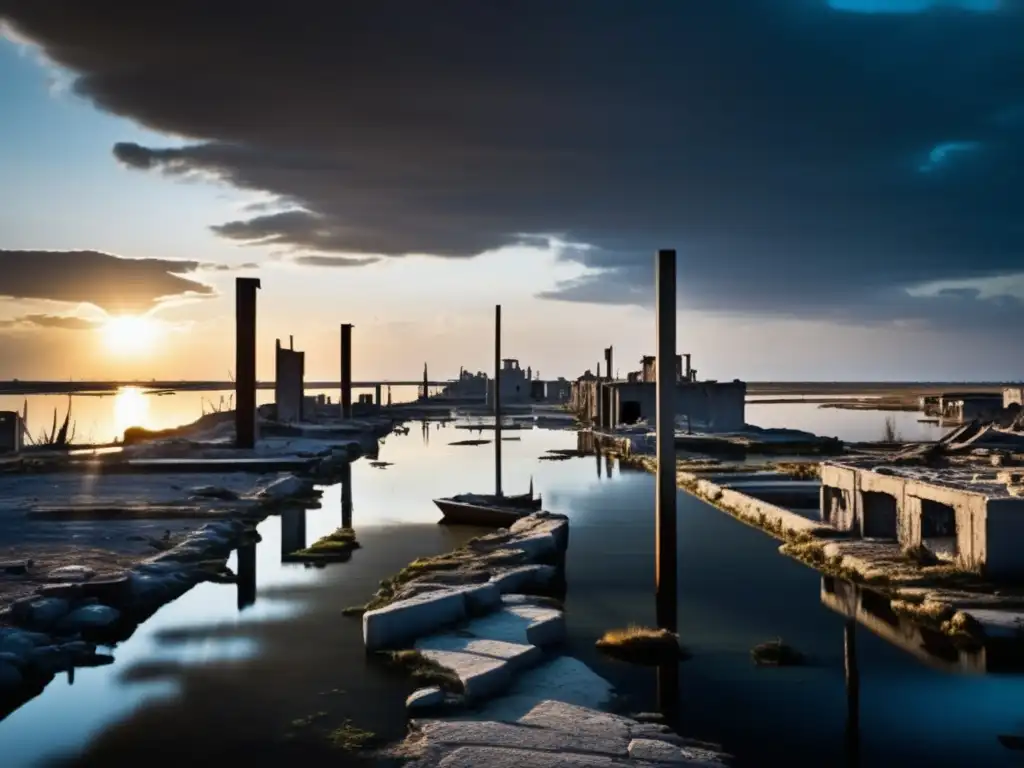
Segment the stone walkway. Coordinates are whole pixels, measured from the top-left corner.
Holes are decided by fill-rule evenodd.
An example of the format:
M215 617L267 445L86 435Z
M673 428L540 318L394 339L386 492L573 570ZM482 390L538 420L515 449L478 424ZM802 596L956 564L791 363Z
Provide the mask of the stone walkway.
M516 721L453 721L435 720L413 721L411 733L403 743L391 751L390 755L413 758L404 768L505 768L610 768L614 766L656 767L681 766L724 766L728 757L713 747L681 738L661 724L643 722L559 701L547 700L538 704Z

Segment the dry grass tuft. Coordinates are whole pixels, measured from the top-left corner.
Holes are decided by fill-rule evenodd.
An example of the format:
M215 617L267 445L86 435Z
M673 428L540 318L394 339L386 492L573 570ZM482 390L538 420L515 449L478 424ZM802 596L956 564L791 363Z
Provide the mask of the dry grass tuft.
M690 656L680 645L678 635L665 629L651 628L632 625L626 628L609 630L596 642L596 647L613 657L632 663L646 665L656 665L667 662L683 660Z

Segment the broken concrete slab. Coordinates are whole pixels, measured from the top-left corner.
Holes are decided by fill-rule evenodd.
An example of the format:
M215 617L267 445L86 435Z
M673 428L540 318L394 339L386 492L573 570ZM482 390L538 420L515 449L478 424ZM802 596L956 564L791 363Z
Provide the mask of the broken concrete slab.
M565 638L565 620L562 611L555 608L532 604L519 604L515 602L502 600L502 609L471 622L463 631L478 637L487 637L517 643L523 643L543 647L562 643Z
M427 658L455 673L461 681L465 697L471 702L492 697L510 687L515 674L536 665L543 657L541 649L535 646L452 634L430 636L416 642L416 649Z
M410 598L367 612L363 616L363 635L365 648L371 650L394 647L463 619L466 614L466 602L461 590L439 589Z
M448 722L436 720L414 721L411 733L402 744L388 751L388 755L413 758L406 768L448 768L485 766L524 768L599 768L619 766L659 768L678 765L718 767L724 764L727 756L720 752L675 744L659 739L656 734L640 740L631 736L632 728L640 723L631 719L557 701L542 701L516 721L483 720Z

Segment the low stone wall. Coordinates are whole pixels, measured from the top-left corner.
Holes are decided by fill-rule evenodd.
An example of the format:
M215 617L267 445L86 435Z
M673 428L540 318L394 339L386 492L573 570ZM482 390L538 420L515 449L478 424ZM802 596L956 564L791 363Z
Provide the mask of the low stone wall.
M807 536L832 537L836 535L835 529L779 506L716 483L699 473L676 469L676 485L706 502L780 539L798 538ZM658 462L655 457L634 455L628 460L630 465L655 474ZM708 471L713 472L715 468L711 465Z

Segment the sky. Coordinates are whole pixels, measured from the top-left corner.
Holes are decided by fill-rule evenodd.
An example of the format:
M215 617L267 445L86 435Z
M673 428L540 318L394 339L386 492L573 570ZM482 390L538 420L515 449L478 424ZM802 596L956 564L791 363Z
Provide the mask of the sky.
M418 379L425 361L434 380L493 365L493 305L503 305L503 352L549 378L578 376L612 344L622 376L655 348L653 262L658 248L678 250L678 343L703 378L763 380L1021 380L1024 374L1024 0L644 0L550 0L339 3L293 0L288 4L0 0L0 379L228 379L233 365L233 280L259 276L258 376L272 379L273 339L292 337L307 354L307 379L337 379L340 323L353 323L355 379Z

